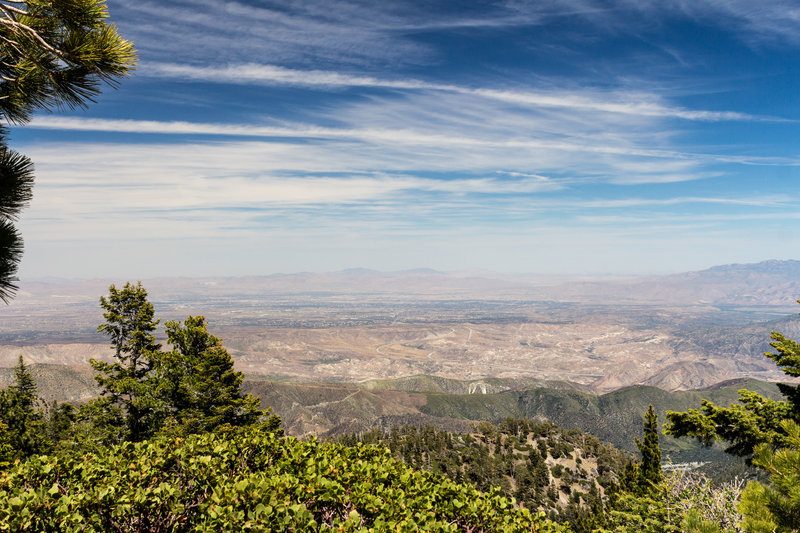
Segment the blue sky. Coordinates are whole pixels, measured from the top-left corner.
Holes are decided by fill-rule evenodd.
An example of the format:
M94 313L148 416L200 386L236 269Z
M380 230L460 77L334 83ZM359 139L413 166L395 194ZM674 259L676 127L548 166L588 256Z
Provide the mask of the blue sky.
M556 274L620 274L674 272L727 263L793 258L800 247L800 90L800 6L796 2L728 0L577 0L482 2L358 2L307 0L288 2L204 0L108 0L111 17L125 37L135 41L141 59L136 73L87 109L40 114L28 126L12 128L12 146L34 159L37 171L36 197L20 223L26 243L21 279L44 276L141 278L166 275L240 275L366 267L384 270L429 267L447 271L478 270Z

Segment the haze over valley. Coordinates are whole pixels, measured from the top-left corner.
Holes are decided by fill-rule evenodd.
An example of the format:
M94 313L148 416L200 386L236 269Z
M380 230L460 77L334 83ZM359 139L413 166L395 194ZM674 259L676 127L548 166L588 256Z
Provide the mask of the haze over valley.
M800 328L793 298L800 293L800 261L769 261L757 264L723 266L697 272L656 277L593 281L557 282L519 277L468 276L423 270L388 273L365 270L239 278L163 278L143 281L162 321L202 314L250 380L355 383L420 375L435 376L478 383L471 392L488 392L480 381L491 378L568 382L586 392L604 393L635 385L650 385L669 391L700 388L736 378L755 378L772 382L786 378L765 356L771 329L793 336ZM60 401L87 397L92 386L87 359L109 357L108 342L95 330L103 318L97 302L111 280L25 282L15 302L0 310L0 367L12 367L21 353L29 364L66 365L83 377L75 386L86 390L48 393Z

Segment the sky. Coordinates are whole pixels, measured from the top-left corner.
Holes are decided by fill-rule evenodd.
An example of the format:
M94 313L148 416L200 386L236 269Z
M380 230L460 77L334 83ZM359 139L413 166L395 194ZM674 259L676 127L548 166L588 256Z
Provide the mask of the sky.
M116 89L108 88L89 108L38 114L30 124L12 128L10 146L32 158L36 167L35 198L18 223L26 243L20 278L57 277L139 279L158 276L235 276L307 271L322 272L358 267L393 270L427 267L440 270L571 275L646 274L693 270L721 264L795 258L800 247L800 3L780 0L513 0L494 2L294 0L290 2L207 0L107 0L111 19L139 51L138 69Z

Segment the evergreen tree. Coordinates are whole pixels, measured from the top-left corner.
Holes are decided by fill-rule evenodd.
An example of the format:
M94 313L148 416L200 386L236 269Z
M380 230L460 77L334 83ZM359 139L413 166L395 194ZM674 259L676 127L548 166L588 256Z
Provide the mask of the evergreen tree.
M749 483L743 493L739 509L744 515L743 524L745 531L755 533L783 533L796 532L800 526L800 426L792 420L784 420L781 425L786 434L785 447L775 452L768 444L761 444L756 447L753 462L770 474L771 485L763 485L754 481Z
M82 432L89 435L95 446L126 440L140 441L162 430L167 424L167 429L182 434L206 432L222 425L241 426L258 422L266 413L259 409L259 399L241 392L242 373L234 371L233 361L219 339L208 332L204 316L189 317L183 322L173 321L165 324L168 340L174 349L163 353L153 334L159 321L154 318L154 308L147 300L147 293L140 282L135 285L127 283L121 290L112 285L108 297L100 298L106 322L97 328L109 337L115 350L115 362L109 363L91 359L91 365L100 373L96 377L105 397L79 409L75 418L83 427ZM127 432L121 438L113 426L114 409L124 415ZM274 425L279 423L269 419L265 423Z
M49 441L47 437L43 411L40 407L40 400L37 395L37 387L28 367L24 363L21 355L14 371L14 383L6 389L0 392L0 420L5 426L5 435L2 440L12 448L16 457L27 457L34 454L45 452L49 447Z
M661 466L661 454L659 442L659 435L658 418L651 403L645 415L644 426L644 434L643 441L636 440L636 445L642 457L639 467L640 486L656 484L662 481L663 477Z
M121 38L113 25L107 23L108 14L104 0L0 0L0 118L0 122L20 124L27 122L35 110L83 106L99 94L102 81L114 85L117 79L127 74L136 62L132 43ZM0 125L0 299L7 302L17 289L15 276L23 247L22 240L13 223L30 199L33 179L33 168L29 159L9 149L5 142L5 130Z
M73 415L71 424L67 431L62 430L60 436L59 447L68 449L75 448L87 451L97 452L102 449L125 441L128 437L129 433L126 413L120 405L115 403L108 397L101 397L90 401L79 407Z
M244 396L241 391L243 373L234 371L234 363L228 352L222 345L222 341L208 332L205 318L188 316L184 322L173 321L165 324L168 340L175 350L159 355L154 380L158 385L160 394L182 432L191 433L208 431L224 424L235 426L248 425L257 421L262 414L258 407L260 400L250 395Z
M21 354L18 359L18 363L14 370L14 383L9 387L9 391L15 396L17 404L27 410L33 410L39 401L37 387L29 368L25 364Z
M73 405L66 403L59 404L55 401L48 407L48 415L46 423L46 429L48 438L53 445L57 447L71 447L77 445L74 432L77 410Z
M154 385L150 379L149 375L161 346L156 342L153 334L159 321L154 318L154 308L147 298L147 292L139 282L135 285L128 282L121 290L111 284L108 298L101 297L100 302L106 323L99 326L98 330L108 336L115 351L115 361L111 363L90 359L91 366L99 373L95 378L102 389L102 394L108 397L111 405L121 408L125 414L128 440L139 441L151 435L158 429L160 418L163 414L164 406L157 396Z
M769 352L765 353L765 356L773 360L780 369L786 374L792 377L800 377L800 344L778 332L772 331L771 336L772 341L769 345L775 349L775 353ZM800 385L791 385L783 383L778 383L777 386L786 399L791 408L791 418L796 421L800 421Z

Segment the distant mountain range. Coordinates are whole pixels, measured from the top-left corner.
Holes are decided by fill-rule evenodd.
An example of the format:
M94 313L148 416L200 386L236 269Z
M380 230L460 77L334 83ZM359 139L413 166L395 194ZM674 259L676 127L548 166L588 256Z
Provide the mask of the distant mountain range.
M792 306L800 295L800 260L769 260L758 263L715 266L705 270L668 275L637 277L621 280L574 281L554 283L552 279L537 276L513 277L483 273L479 275L440 272L432 269L420 269L386 272L357 268L335 272L280 274L260 276L192 278L156 278L143 281L155 300L235 299L245 296L308 293L337 293L387 295L416 295L428 297L453 298L471 297L521 300L540 299L594 303L673 305L750 306ZM56 298L66 303L95 302L113 280L23 280L15 306L45 298Z
M751 306L781 306L792 307L800 296L800 260L770 260L754 264L737 264L717 266L705 270L669 275L644 277L621 281L567 283L546 289L542 292L555 299L587 302L646 303L657 305L702 305L744 307Z

